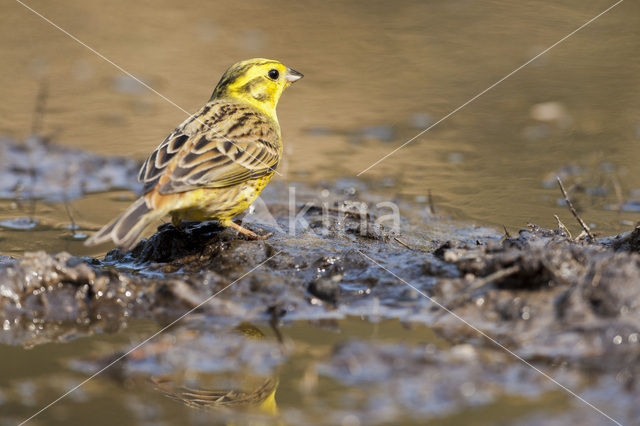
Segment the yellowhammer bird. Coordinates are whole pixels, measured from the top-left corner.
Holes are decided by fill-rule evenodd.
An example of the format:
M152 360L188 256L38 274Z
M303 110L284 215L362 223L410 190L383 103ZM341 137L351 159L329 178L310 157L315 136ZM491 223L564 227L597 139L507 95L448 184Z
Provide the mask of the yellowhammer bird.
M148 225L170 213L174 225L178 227L182 220L216 220L223 226L232 227L251 239L263 239L269 236L261 236L234 223L231 219L246 209L258 196L270 180L279 164L283 149L280 127L276 115L276 105L284 89L304 75L276 61L258 58L236 63L225 72L206 105L176 128L156 149L145 162L137 177L144 184L142 197L136 201L119 217L104 227L85 242L86 245L97 245L111 240L122 249L130 249Z

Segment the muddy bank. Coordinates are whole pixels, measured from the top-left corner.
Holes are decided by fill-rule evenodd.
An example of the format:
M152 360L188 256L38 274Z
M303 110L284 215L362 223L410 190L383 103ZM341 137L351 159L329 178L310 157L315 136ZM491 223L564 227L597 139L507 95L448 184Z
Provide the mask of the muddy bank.
M609 376L617 379L604 388L621 396L634 391L639 372L640 324L640 280L639 227L627 234L611 238L572 240L565 232L530 226L515 236L483 236L444 241L423 241L421 236L397 233L375 221L381 213L373 209L363 216L351 201L326 208L298 206L307 227L298 226L295 235L288 235L290 217L286 205L268 204L273 220L270 224L249 223L250 228L279 231L267 241L248 241L212 223L188 223L182 232L167 224L126 254L115 248L102 259L79 258L66 254L27 253L23 258L3 259L0 265L0 294L3 343L28 345L71 338L96 331L120 330L130 318L148 318L165 325L191 308L200 319L199 334L212 325L229 331L245 322L288 325L303 320L331 320L361 315L374 322L395 317L407 324L427 324L452 347L430 355L434 348L355 341L332 348L333 355L315 358L316 373L350 386L378 389L355 405L344 405L343 410L360 410L366 418L376 418L369 406L378 398L388 395L385 420L397 419L409 408L416 418L444 415L466 407L499 402L503 397L519 395L533 400L558 388L436 304L442 305L528 361L564 379L567 385L581 387L593 382L596 390ZM437 372L449 369L460 372L460 381L438 376ZM155 365L174 372L176 367L155 358ZM387 367L393 358L402 360L402 367ZM223 357L212 363L225 371ZM481 388L491 382L491 390L469 391ZM210 328L204 339L216 338ZM358 365L356 373L345 365ZM273 363L266 370L273 373Z
M362 216L355 210L343 210L339 205L327 210L307 206L303 215L308 228L291 235L281 231L266 241L247 241L229 229L222 229L214 223L188 223L181 232L169 224L160 226L157 233L126 253L114 248L103 259L77 258L65 253L50 255L37 251L15 259L6 257L0 261L2 317L9 320L23 318L59 321L106 316L101 311L119 310L113 317L170 314L194 306L224 288L224 294L198 309L229 318L262 319L275 314L289 320L361 315L402 318L452 330L461 325L454 317L445 315L419 291L470 320L482 323L485 331L499 336L516 325L519 332L508 340L524 343L533 336L547 335L551 326L559 331L578 327L582 330L638 324L640 293L635 283L640 282L640 227L625 235L593 241L572 241L562 230L549 230L534 226L521 230L518 236L431 242L413 248L416 237L399 234L376 222L375 212ZM262 229L290 230L284 206L275 204L268 206L277 221L271 226L262 225ZM400 282L391 272L409 284Z

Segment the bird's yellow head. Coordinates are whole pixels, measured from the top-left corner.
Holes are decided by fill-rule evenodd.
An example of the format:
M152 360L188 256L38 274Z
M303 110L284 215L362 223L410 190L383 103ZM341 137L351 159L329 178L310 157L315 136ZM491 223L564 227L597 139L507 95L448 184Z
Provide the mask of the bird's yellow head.
M215 89L210 100L223 99L233 99L248 103L269 115L275 118L275 108L284 89L304 75L287 67L277 61L259 58L255 58L236 63L225 72Z

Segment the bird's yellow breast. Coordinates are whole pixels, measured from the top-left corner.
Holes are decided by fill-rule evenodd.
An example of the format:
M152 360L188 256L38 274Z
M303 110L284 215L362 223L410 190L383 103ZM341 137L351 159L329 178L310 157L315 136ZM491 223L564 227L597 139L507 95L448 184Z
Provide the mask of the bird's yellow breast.
M225 188L203 188L192 190L182 194L174 209L170 211L174 223L179 223L183 220L192 220L196 221L213 220L224 221L232 218L243 212L252 204L272 178L273 173L236 186Z

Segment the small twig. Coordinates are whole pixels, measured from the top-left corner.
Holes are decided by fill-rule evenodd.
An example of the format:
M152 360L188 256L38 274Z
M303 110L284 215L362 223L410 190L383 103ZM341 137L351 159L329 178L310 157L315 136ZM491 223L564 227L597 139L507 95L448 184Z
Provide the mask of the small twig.
M415 251L414 249L404 242L398 238L397 237L393 237L394 240L402 246L410 250Z
M280 319L286 314L285 310L277 305L272 305L267 308L266 312L269 316L269 324L273 331L280 345L284 345L285 341L279 327Z
M68 169L65 169L64 184L65 191L64 194L64 205L66 213L70 221L71 229L71 233L74 237L76 233L77 226L71 211L70 204L69 189L71 177L71 173L75 172L78 166L74 166L72 171Z
M569 239L572 239L572 236L569 230L568 229L556 214L554 216L557 221L559 229L567 235Z
M617 204L617 208L618 212L621 212L624 202L622 190L620 183L616 175L612 175L611 179L616 197L618 202Z
M473 298L472 293L498 280L512 275L518 273L521 269L520 265L516 264L506 268L498 270L484 277L477 279L466 286L464 290L464 294L460 295L454 302L448 304L447 309L450 311L460 308L470 302ZM437 321L448 311L443 311L441 314L436 316L435 321Z
M23 208L23 203L22 205L23 198L22 193L24 189L24 188L21 181L19 181L14 187L12 190L13 194L13 198L17 209L22 210Z
M505 225L503 225L504 233L505 237L507 238L511 238L511 236L507 229Z
M433 200L431 189L428 189L428 201L429 209L431 214L434 215L436 214L435 206Z
M36 99L36 103L34 113L31 130L31 135L37 135L40 133L42 125L45 112L45 107L48 96L48 86L47 81L43 79L40 84L40 85Z
M37 211L37 203L38 199L36 195L35 190L32 190L31 197L29 200L29 212L28 214L30 218L34 219ZM35 188L36 184L36 178L37 180L35 169L33 165L32 156L32 152L30 152L29 157L31 166L29 170L30 179L32 188Z
M31 129L31 134L40 141L46 142L45 138L39 136L44 118L46 101L48 97L48 86L47 81L43 79L38 90ZM31 183L31 187L35 188L37 178L37 174L34 162L32 149L30 150L28 155L30 167L29 168L29 172ZM33 189L31 196L30 211L30 216L31 218L35 217L37 204L37 199L35 191Z
M588 237L588 235L583 229L578 236L573 240L575 241L579 241L585 239L585 237Z
M277 314L273 311L272 310L270 319L269 324L273 331L276 337L279 344L282 345L284 344L284 339L279 327L279 320L280 320Z
M594 237L589 228L586 224L581 218L578 214L569 198L567 193L561 180L560 177L557 177L557 181L564 198L571 212L576 219L584 230L590 239L594 240Z
M64 201L64 205L66 213L70 221L71 227L71 232L72 236L75 236L77 227L76 223L70 209L70 203L67 197L65 197Z
M516 273L520 271L520 266L516 264L506 268L498 270L484 277L478 279L468 285L465 290L471 292L477 290L485 285L500 279L505 278Z

